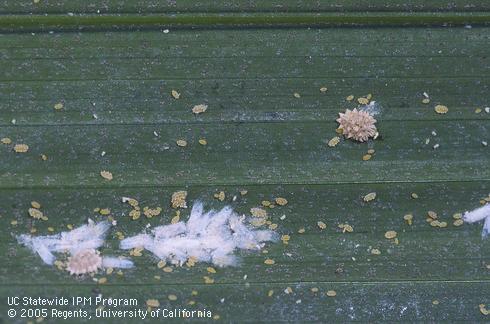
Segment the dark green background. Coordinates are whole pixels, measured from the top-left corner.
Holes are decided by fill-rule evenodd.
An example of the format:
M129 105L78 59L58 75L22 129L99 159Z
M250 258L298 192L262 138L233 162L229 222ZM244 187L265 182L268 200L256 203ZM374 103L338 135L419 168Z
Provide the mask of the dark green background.
M474 110L489 105L489 71L490 29L485 26L490 6L486 1L384 1L245 1L99 1L41 1L38 5L28 1L0 1L0 100L0 136L31 146L27 154L14 154L11 145L0 145L0 259L0 318L8 324L6 296L94 296L138 298L142 305L149 298L159 299L162 307L211 310L226 322L325 321L337 322L454 321L482 322L489 319L480 313L478 304L490 304L489 242L480 240L481 224L453 227L452 214L479 207L479 201L490 193L490 153L480 142L490 142L490 114ZM100 221L93 208L110 208L119 225L111 233L103 254L118 254L116 230L132 236L148 224L168 223L174 214L169 205L171 194L178 190L189 190L188 203L200 199L211 209L231 204L240 214L278 196L288 198L289 204L268 211L280 234L291 234L290 245L268 244L268 254L243 253L240 267L219 269L213 285L204 284L202 277L208 275L205 263L164 274L149 253L135 259L138 268L107 276L108 284L98 285L89 278L79 279L41 263L41 259L16 243L14 236L35 227L45 235L49 225L62 232L67 224L82 225L89 216ZM377 117L381 138L362 144L344 140L333 149L325 144L335 133L337 112L357 106L344 100L349 95L364 96L370 93L380 106ZM130 222L128 206L121 203L122 195L137 198L142 206L162 206L162 216ZM27 212L32 200L40 201L48 222L32 221ZM448 228L433 228L425 220L428 210L436 211ZM192 106L203 103L210 105L206 113L196 116L191 113ZM399 245L383 237L387 230L398 231ZM446 115L435 114L433 106L440 103L450 108ZM350 27L357 17L367 17L368 26ZM370 192L377 192L377 200L366 204L361 197ZM315 25L320 18L341 26L324 28ZM106 182L98 172L110 169L115 180ZM355 232L342 234L337 224L351 224ZM223 203L214 199L213 194L223 189L228 195ZM370 147L377 151L369 162L361 159ZM402 216L412 212L415 224L408 226ZM182 137L190 144L183 149L174 143ZM430 95L431 104L421 104L423 91ZM172 88L183 94L178 101L170 96ZM370 255L369 247L381 249L381 255ZM328 229L320 231L316 222L325 221ZM277 264L268 267L263 260L273 258ZM175 294L179 300L170 303L166 295ZM65 103L61 112L52 108L59 102ZM333 298L324 294L333 288L338 294ZM208 146L198 145L199 138L207 138ZM73 30L80 23L86 25L84 31ZM452 27L441 27L444 20L454 23ZM178 25L154 26L176 20ZM206 27L190 27L201 20ZM480 23L465 29L464 22ZM288 286L294 290L292 294L283 293ZM396 17L408 17L401 25ZM306 234L296 233L303 226ZM142 26L130 28L135 21ZM410 198L414 191L420 199Z

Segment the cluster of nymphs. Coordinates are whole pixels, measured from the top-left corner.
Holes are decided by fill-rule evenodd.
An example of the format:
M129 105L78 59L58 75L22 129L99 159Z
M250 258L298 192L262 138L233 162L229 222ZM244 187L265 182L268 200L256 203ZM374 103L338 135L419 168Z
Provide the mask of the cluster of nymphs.
M484 224L482 232L482 237L485 238L490 234L490 204L487 204L477 209L470 212L466 212L463 216L463 219L465 222L472 223L484 220Z
M338 130L346 139L350 139L361 142L365 142L370 138L377 139L378 133L375 123L378 121L373 116L379 113L379 106L374 100L368 104L356 109L351 110L347 109L344 113L339 113L339 118L335 120L339 123Z
M193 206L189 221L155 227L150 233L145 233L124 239L120 244L120 249L144 248L156 256L157 260L163 260L180 266L187 260L192 258L196 261L212 263L218 266L238 265L237 259L233 254L237 249L254 250L259 250L264 246L264 242L277 240L277 233L269 230L258 230L253 228L245 223L246 217L237 215L230 207L226 207L219 211L212 210L205 213L201 203L197 202ZM66 269L72 274L76 275L95 272L101 268L129 268L134 267L132 261L122 258L101 256L98 250L103 244L110 225L106 222L95 223L90 220L88 225L84 225L68 232L64 232L54 235L33 237L29 235L21 235L17 237L19 243L25 245L37 253L46 264L54 264L56 259L52 252L70 252Z

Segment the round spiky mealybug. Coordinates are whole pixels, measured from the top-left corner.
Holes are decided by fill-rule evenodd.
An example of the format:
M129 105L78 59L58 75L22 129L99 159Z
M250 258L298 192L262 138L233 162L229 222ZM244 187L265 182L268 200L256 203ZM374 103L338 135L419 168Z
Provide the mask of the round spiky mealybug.
M82 250L77 252L68 259L68 263L67 270L73 275L78 275L97 271L102 265L102 259L97 250L93 249Z
M368 140L368 138L375 136L377 131L375 126L376 120L367 112L355 109L351 110L347 109L344 113L339 113L339 118L336 120L339 124L339 129L342 130L342 134L347 138L350 138L357 141L364 142Z

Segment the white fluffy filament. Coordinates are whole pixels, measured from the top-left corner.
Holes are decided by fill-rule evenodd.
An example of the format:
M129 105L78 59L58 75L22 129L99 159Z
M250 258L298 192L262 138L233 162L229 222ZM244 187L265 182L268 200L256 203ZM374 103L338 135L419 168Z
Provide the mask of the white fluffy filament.
M485 219L485 220L482 232L482 237L485 238L490 234L490 204L487 204L483 206L470 212L466 212L463 216L463 220L466 222L471 223L477 222L482 220Z
M228 206L217 212L213 210L204 213L202 203L196 202L193 207L188 221L156 227L150 234L141 234L122 240L120 244L121 249L143 248L151 252L159 259L168 261L174 264L183 264L188 258L193 258L197 261L211 263L220 266L237 265L237 259L232 253L237 249L260 250L266 241L273 241L277 239L277 234L269 230L255 230L244 224L242 219Z
M17 236L18 242L28 247L40 256L44 263L52 265L56 259L54 252L68 252L73 255L78 251L88 249L97 249L103 245L110 225L108 222L103 222L95 223L89 219L89 223L67 232L62 232L57 234L37 237L25 234ZM103 257L103 264L111 264L106 267L112 267L125 268L132 267L132 262L129 260L120 259L109 257ZM116 262L117 259L120 263Z
M114 257L103 257L102 260L102 267L107 268L121 268L123 269L132 268L134 265L132 261L127 259Z

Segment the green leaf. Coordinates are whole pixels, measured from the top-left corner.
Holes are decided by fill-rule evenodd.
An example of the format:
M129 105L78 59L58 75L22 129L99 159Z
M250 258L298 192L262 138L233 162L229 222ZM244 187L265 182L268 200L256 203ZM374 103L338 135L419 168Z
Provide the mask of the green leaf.
M175 2L105 1L104 15L97 16L98 2L2 2L0 26L6 32L0 35L0 138L10 137L12 144L0 144L0 245L2 265L0 272L0 318L8 322L6 296L96 296L137 298L143 310L147 299L158 299L162 308L208 309L227 322L290 321L340 322L415 321L485 321L478 304L489 304L489 244L480 238L481 224L454 226L452 215L476 208L490 192L489 148L481 143L490 140L490 114L485 112L489 90L489 27L419 27L443 23L487 23L488 2L470 1L472 13L468 13L467 1L454 1L451 8L439 1L412 1L407 6L383 0L360 6L357 1L328 2L180 1ZM94 212L94 208L109 208L117 223L102 253L119 255L117 231L127 236L141 232L147 224L168 224L176 212L169 206L172 193L179 190L188 190L188 204L201 199L209 209L230 205L243 215L266 200L285 197L289 204L268 210L272 223L278 224L277 233L291 235L289 243L267 244L265 252L240 252L242 265L208 274L205 263L163 272L148 252L134 259L138 267L121 275L98 273L96 277L107 277L107 284L97 284L90 277L77 279L58 269L43 264L37 256L16 243L15 236L37 228L37 235L68 230L67 226L108 218ZM358 106L345 100L348 95L359 97L372 94L379 113L375 116L380 137L365 144L344 140L332 148L326 144L335 135L337 113ZM121 202L121 197L134 197L142 207L163 207L162 215L149 219L130 220L128 205ZM47 221L33 220L28 213L32 201L39 201ZM435 211L447 228L432 227L426 220L428 211ZM316 23L352 25L357 17L363 26L322 28ZM13 144L28 144L28 153L14 153ZM440 115L433 110L436 103L448 106L448 114ZM206 113L192 114L193 105L208 104ZM338 224L351 224L353 233L343 233ZM397 231L397 241L384 238L388 230ZM369 162L361 159L371 147L375 152ZM99 175L104 169L113 173L111 182ZM221 190L227 195L222 203L212 196ZM362 196L375 191L376 199L366 203ZM171 23L168 33L153 27ZM413 214L413 224L409 226L402 216ZM215 284L204 284L203 276L213 277ZM95 305L85 305L80 308L95 313ZM80 23L92 30L73 31ZM187 147L175 145L178 139L186 139ZM179 99L172 98L172 89L182 94ZM336 297L327 297L327 290L336 290ZM432 102L423 105L424 91ZM328 226L322 230L316 225L320 220ZM181 219L187 219L189 210L182 210ZM168 301L169 293L178 296L176 301ZM173 24L185 24L186 28L173 28ZM339 5L342 16L332 12ZM272 265L263 264L269 258L276 262ZM139 29L128 28L134 24L146 27ZM66 12L85 13L73 17Z

